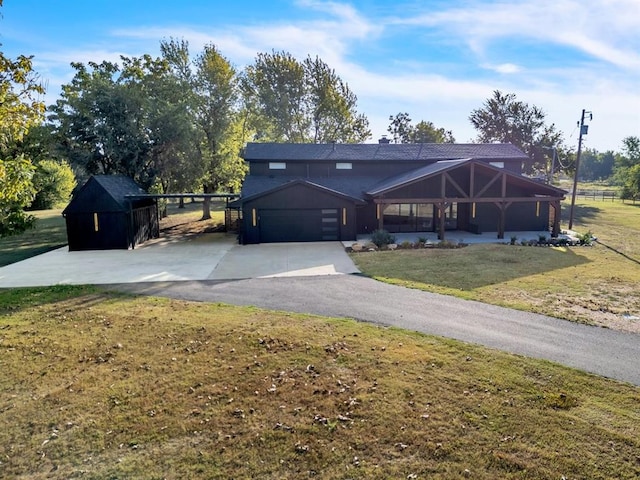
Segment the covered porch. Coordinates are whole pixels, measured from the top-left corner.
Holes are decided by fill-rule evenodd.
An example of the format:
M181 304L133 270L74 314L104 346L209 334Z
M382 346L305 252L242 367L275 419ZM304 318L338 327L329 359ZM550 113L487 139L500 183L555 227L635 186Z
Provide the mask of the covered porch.
M453 232L460 231L473 234L492 234L493 238L504 239L508 232L541 232L550 231L554 238L560 233L560 203L564 198L564 191L507 171L497 166L470 159L442 161L403 175L389 179L367 192L376 209L377 228L386 230L395 234L422 232L426 234L435 234L438 240L443 240Z

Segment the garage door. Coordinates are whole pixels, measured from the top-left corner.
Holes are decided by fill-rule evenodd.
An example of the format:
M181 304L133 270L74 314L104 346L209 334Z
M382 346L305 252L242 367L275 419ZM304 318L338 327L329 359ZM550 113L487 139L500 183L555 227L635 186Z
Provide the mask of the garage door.
M267 209L259 210L260 242L264 243L279 242L299 242L339 240L339 209Z

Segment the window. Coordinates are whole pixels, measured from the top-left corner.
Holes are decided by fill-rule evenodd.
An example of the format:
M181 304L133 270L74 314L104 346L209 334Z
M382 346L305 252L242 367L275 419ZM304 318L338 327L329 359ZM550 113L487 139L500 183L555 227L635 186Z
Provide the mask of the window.
M286 163L284 162L269 162L269 169L272 170L282 170L286 169Z
M495 167L500 168L504 168L504 162L489 162L489 164Z
M348 162L340 162L336 163L336 169L341 170L351 170L352 168L352 163Z

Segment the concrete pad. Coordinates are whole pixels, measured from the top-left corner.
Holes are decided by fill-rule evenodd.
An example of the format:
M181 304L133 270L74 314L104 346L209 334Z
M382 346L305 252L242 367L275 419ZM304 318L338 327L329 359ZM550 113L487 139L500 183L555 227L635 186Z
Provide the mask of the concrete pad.
M101 284L170 281L207 279L219 261L236 244L235 236L222 236L214 234L205 234L197 236L172 240L160 239L148 242L132 250L70 251L65 247L0 268L0 288L68 284Z
M235 279L281 277L332 275L360 273L340 242L300 242L298 243L280 243L236 246L225 255L210 275L208 279Z
M295 243L264 244L243 246L237 245L235 236L221 236L217 234L204 234L198 236L156 240L147 242L133 250L114 250L69 252L65 247L0 268L0 288L55 285L62 284L103 284L203 280L211 279L221 280L289 276L329 275L359 273L340 242Z

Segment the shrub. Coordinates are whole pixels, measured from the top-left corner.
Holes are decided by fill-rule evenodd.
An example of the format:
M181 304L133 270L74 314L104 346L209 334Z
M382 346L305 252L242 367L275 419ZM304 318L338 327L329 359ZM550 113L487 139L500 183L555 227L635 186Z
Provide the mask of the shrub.
M375 244L379 248L395 242L395 237L385 230L376 230L372 232L371 238L371 242Z
M426 244L428 241L429 240L425 237L418 237L418 243Z
M405 249L412 249L414 246L412 242L408 241L404 241L400 244L400 248Z
M511 236L510 239L510 245L516 245L517 239L517 237L515 236Z
M581 245L591 245L594 239L593 235L592 235L591 231L589 231L577 237L580 244Z

